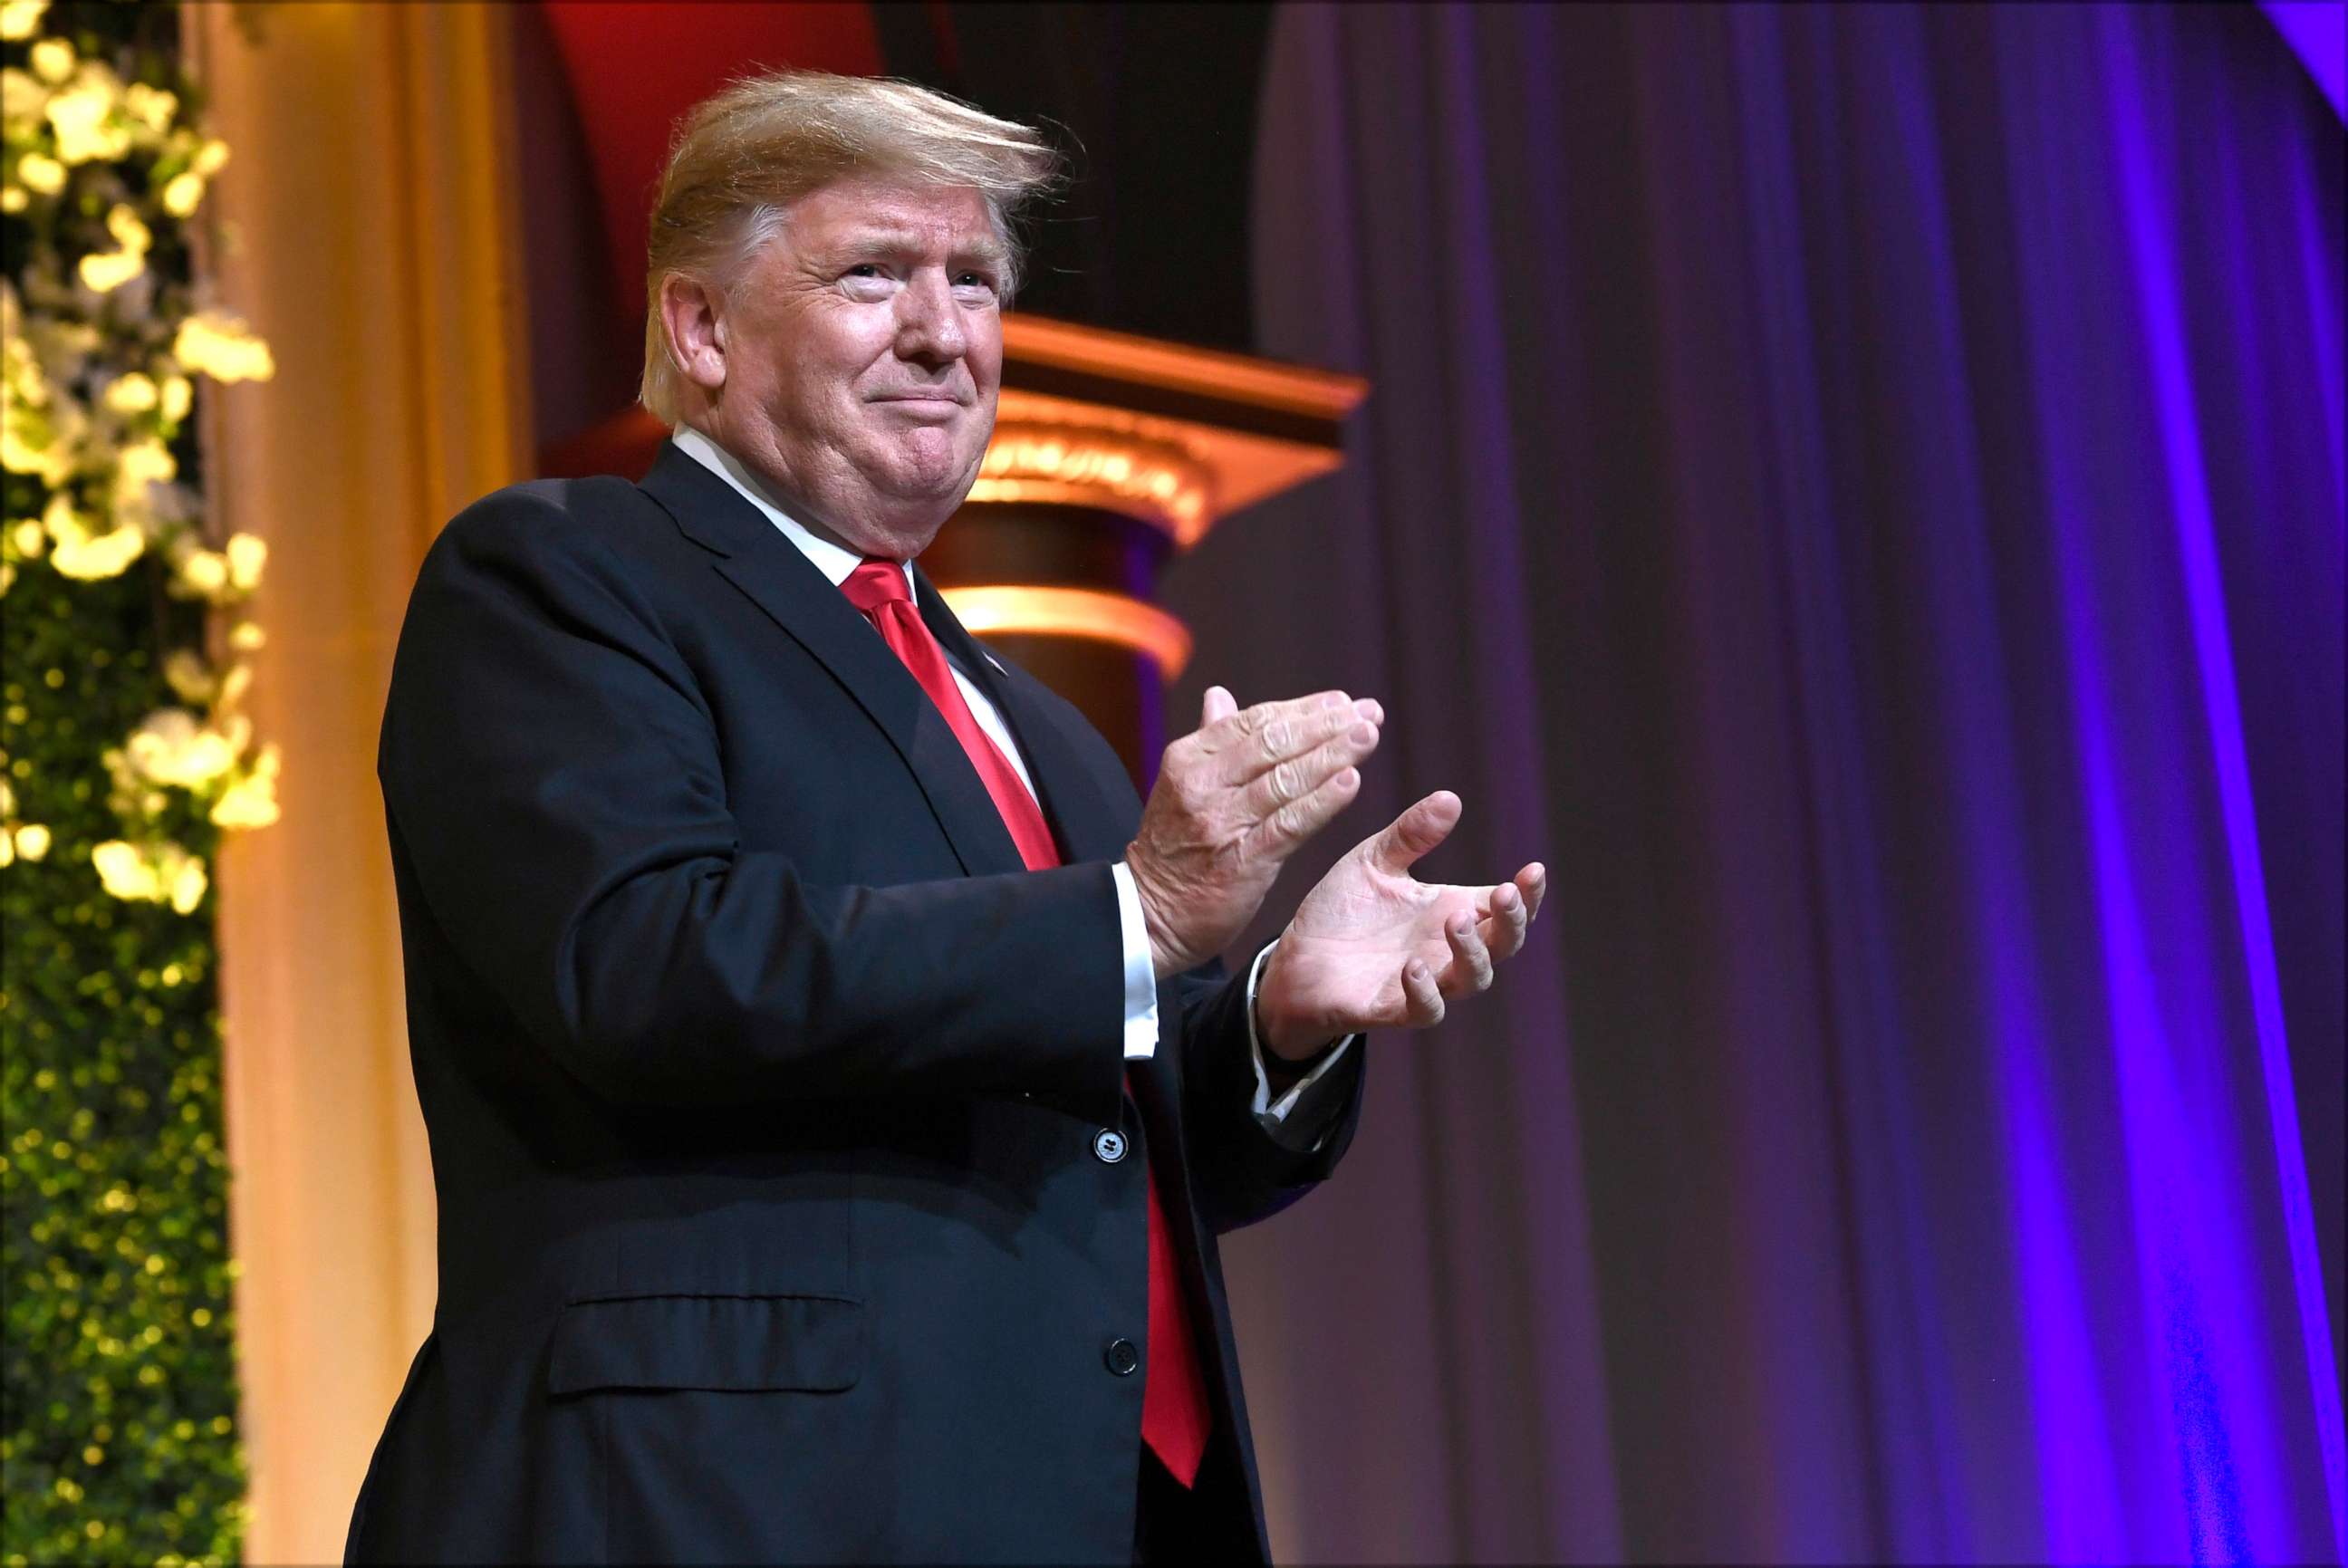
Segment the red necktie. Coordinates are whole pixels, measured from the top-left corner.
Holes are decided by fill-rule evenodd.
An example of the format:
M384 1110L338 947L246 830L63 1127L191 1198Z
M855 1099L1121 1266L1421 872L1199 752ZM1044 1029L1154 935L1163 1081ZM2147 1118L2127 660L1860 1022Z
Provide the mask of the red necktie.
M953 678L940 646L913 603L901 562L871 558L856 568L842 584L843 591L911 671L962 743L1029 870L1049 869L1062 863L1040 808L1005 757L977 722ZM1148 1356L1141 1435L1172 1475L1188 1488L1195 1480L1212 1419L1171 1252L1158 1185L1153 1170L1147 1173L1148 1287Z

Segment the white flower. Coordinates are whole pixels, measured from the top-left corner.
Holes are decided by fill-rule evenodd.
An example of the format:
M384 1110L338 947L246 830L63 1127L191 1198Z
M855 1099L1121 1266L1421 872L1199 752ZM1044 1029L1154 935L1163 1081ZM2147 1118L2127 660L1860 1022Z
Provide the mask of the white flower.
M145 549L146 536L138 527L126 525L104 533L68 542L59 542L50 553L51 565L61 574L83 580L98 580L119 575Z
M130 130L115 119L121 94L118 77L102 63L85 62L71 85L52 93L44 109L57 140L57 157L68 165L120 159L131 147Z
M107 386L102 400L108 408L118 414L132 415L154 409L160 400L160 392L153 379L142 372L131 371L117 378Z
M47 84L64 83L73 76L77 63L77 57L70 41L60 37L43 38L30 46L28 62L35 75Z
M28 190L43 195L54 195L63 189L67 179L67 169L56 160L37 152L28 152L18 160L16 167L16 180Z
M166 211L175 217L185 218L193 213L201 201L205 188L204 179L191 170L186 170L172 178L164 187L160 199Z
M242 748L241 738L201 724L188 709L162 708L149 715L124 744L125 758L138 773L156 784L198 789L230 773Z
M282 768L278 748L273 744L263 747L254 760L252 770L232 783L213 807L209 816L215 824L231 830L265 827L277 820L281 813L274 795L275 782Z
M118 513L134 516L149 515L157 509L152 487L168 483L177 476L176 461L162 441L150 436L120 448L117 453L112 500Z
M19 41L31 36L49 0L5 0L0 5L0 40Z
M269 379L274 373L273 360L266 345L241 319L216 312L201 312L189 317L180 326L171 352L182 367L226 382Z
M12 133L33 134L33 126L41 117L49 95L46 87L29 72L11 67L0 69L0 119L4 119Z
M101 294L111 292L143 272L145 255L151 243L151 232L131 207L118 203L108 211L108 229L121 248L114 252L91 253L81 258L78 273L86 285Z
M178 98L173 92L133 81L123 88L122 100L123 112L152 132L160 133L168 129L178 107Z
M232 535L225 546L226 563L230 583L241 593L249 593L258 586L267 555L267 542L257 536L242 531Z
M118 899L170 903L179 913L191 913L201 903L209 882L203 862L173 842L140 847L118 839L93 847L92 859L105 890Z
M221 592L229 583L229 568L226 557L219 552L199 549L191 552L178 562L178 577L181 584L198 595L210 597Z

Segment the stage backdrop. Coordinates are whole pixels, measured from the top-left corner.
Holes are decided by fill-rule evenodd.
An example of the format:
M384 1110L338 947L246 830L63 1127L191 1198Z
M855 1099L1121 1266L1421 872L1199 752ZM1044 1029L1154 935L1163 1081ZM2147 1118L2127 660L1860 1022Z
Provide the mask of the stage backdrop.
M1366 1125L1332 1189L1228 1247L1278 1547L1292 1560L2338 1560L2342 1552L2343 639L2342 124L2260 14L2247 7L1286 7L1268 74L1255 201L1261 346L1374 379L1344 475L1212 535L1166 593L1200 637L1176 714L1218 680L1247 701L1330 683L1384 698L1393 717L1362 806L1289 873L1280 906L1335 851L1426 788L1459 789L1467 823L1432 869L1478 878L1541 855L1555 886L1534 944L1497 991L1427 1038L1375 1042Z

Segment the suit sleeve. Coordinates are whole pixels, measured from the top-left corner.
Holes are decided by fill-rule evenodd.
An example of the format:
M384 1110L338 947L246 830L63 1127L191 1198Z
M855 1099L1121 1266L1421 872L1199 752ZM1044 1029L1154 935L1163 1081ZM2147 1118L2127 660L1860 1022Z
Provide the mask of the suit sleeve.
M1280 1212L1332 1173L1358 1128L1365 1074L1367 1039L1356 1040L1313 1092L1333 1107L1316 1116L1327 1128L1315 1146L1304 1150L1272 1134L1251 1112L1255 1081L1246 1016L1246 975L1231 975L1219 960L1176 977L1172 983L1181 1019L1186 1092L1186 1137L1198 1177L1204 1216L1218 1233L1260 1222Z
M613 549L544 497L510 490L472 507L447 528L420 571L395 661L378 765L392 834L431 919L534 1038L588 1088L615 1100L681 1108L836 1096L1025 1092L1096 1119L1113 1120L1120 1092L1118 948L1115 890L1107 864L886 887L809 885L784 855L744 850L726 799L716 727L687 665Z

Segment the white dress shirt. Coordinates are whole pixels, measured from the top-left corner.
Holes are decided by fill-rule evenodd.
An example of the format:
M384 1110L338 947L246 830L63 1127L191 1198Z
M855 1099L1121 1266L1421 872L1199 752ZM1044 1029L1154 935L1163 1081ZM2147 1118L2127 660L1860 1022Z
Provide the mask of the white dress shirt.
M752 503L838 588L865 558L810 531L777 504L753 472L703 432L681 423L672 432L676 447L719 476ZM1124 1054L1128 1060L1153 1057L1159 1032L1156 982L1144 914L1130 868L1121 860L1111 867L1119 911L1125 998ZM1278 1130L1309 1088L1320 1081L1359 1037L1350 1037L1273 1101L1255 1023L1255 995L1262 967L1274 944L1265 946L1251 966L1247 985L1247 1019L1257 1086L1251 1109L1268 1130ZM1036 794L1028 767L999 710L983 690L949 657L948 666L974 719L1003 754L1032 797ZM909 562L902 566L910 591L918 600L919 587Z

